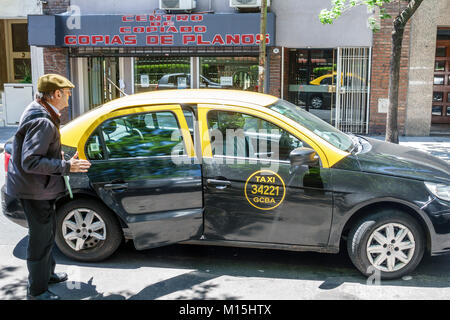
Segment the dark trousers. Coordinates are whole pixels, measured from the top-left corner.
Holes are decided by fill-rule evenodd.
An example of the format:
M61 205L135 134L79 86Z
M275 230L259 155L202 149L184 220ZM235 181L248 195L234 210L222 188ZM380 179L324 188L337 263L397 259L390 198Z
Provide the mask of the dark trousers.
M52 254L52 250L54 245L56 228L55 200L38 200L20 199L27 218L29 230L29 237L27 251L27 265L29 273L28 282L29 294L35 296L45 292L48 288L49 276L54 273L55 267L55 262Z

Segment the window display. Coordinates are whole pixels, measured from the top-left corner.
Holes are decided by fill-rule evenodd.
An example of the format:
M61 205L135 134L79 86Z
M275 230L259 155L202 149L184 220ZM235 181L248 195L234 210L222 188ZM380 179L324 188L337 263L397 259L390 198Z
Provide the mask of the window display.
M190 88L190 57L150 57L136 57L134 65L134 92L137 93L157 90L170 89L183 89Z
M200 57L200 75L199 88L214 88L233 89L251 91L258 91L258 57Z

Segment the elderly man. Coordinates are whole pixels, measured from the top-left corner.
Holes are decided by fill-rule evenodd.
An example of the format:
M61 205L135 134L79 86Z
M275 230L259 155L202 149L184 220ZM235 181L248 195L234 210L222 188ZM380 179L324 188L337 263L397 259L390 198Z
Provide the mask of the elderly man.
M67 273L55 273L55 262L52 255L52 250L55 238L55 200L65 192L65 186L63 176L73 172L86 172L91 164L86 160L78 160L78 152L69 160L64 160L62 155L59 128L60 124L59 112L68 106L68 100L71 94L71 88L75 87L69 80L62 76L55 74L48 74L39 78L37 99L27 107L21 118L19 126L14 138L12 158L9 163L7 176L6 193L10 196L20 199L27 218L29 229L29 236L27 252L27 265L29 273L28 282L27 298L34 300L53 300L60 299L57 295L48 290L48 283L56 283L67 280Z

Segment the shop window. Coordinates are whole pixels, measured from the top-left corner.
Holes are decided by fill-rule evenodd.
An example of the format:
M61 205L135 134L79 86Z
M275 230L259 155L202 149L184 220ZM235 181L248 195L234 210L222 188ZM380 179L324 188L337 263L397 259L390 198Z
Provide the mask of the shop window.
M446 28L439 28L437 32L437 40L450 40L450 29Z
M436 61L435 64L435 71L445 71L445 61Z
M190 65L190 57L150 57L136 57L134 65L134 83L135 93L152 91L156 90L173 89L183 89L190 88L191 84Z
M436 57L446 57L446 47L437 47L436 50Z
M442 106L432 106L432 115L435 116L442 116Z
M442 102L443 100L443 92L433 92L433 102Z
M444 79L445 79L443 75L442 76L440 75L436 75L434 76L434 80L433 84L436 85L444 85Z
M258 81L258 57L200 57L200 88L213 88L232 89L252 91L258 91L257 85Z

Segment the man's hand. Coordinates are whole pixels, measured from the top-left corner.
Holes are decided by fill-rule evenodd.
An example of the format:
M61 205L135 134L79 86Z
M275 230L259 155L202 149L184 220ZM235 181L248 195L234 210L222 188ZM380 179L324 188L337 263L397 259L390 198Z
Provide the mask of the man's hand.
M89 161L85 160L79 160L78 157L78 150L70 160L70 172L87 172L91 164Z

